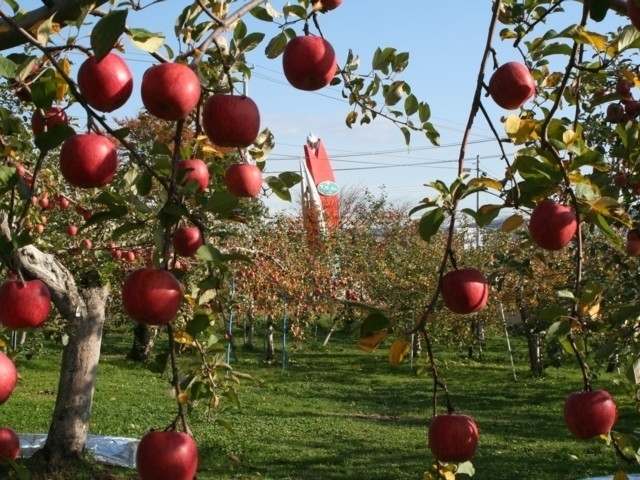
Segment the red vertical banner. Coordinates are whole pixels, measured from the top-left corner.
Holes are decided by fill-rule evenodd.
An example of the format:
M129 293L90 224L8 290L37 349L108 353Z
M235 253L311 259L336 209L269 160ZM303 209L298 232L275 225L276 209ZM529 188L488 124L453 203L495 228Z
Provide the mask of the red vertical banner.
M306 165L320 198L326 224L330 229L338 226L340 221L339 202L339 193L340 189L335 180L334 172L322 141L318 139L317 142L310 141L304 146Z

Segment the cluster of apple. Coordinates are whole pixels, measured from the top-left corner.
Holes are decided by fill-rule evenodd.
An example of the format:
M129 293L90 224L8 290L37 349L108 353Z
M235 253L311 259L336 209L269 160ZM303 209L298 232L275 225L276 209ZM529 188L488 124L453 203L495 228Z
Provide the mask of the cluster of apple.
M605 117L605 121L612 123L625 123L639 116L640 114L640 102L635 100L631 91L633 86L631 82L625 79L620 79L615 86L615 93L623 98L618 103L612 103L607 106Z

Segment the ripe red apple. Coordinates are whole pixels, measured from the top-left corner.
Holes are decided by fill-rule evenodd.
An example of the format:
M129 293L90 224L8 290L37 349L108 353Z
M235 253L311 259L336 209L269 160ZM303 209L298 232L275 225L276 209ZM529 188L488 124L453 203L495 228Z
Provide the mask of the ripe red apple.
M167 270L153 268L141 268L130 273L125 280L122 289L122 300L125 313L134 320L152 325L164 325L170 322L176 315L180 307L182 296L181 286L177 279Z
M58 206L59 204L60 209L65 210L69 208L70 204L70 202L68 198L62 196L57 199Z
M196 181L198 184L197 192L202 192L207 188L209 181L209 172L206 163L200 159L187 159L179 162L178 169L182 179L182 185L184 185L190 181Z
M246 96L218 94L214 94L208 98L204 105L202 113L202 126L208 138L216 145L222 147L245 148L252 144L258 135L260 127L260 113L258 107L252 99Z
M68 125L68 118L66 112L61 107L53 106L43 116L39 110L35 110L32 115L31 122L31 127L35 136L38 136L45 132L45 125L48 130L57 125Z
M174 251L179 255L185 257L190 257L194 255L200 246L204 245L204 242L202 234L199 228L195 227L179 227L174 233L172 240Z
M566 398L564 406L564 419L567 426L572 435L580 439L589 439L602 434L607 434L616 422L618 414L617 407L608 391L602 390L595 390L593 391L577 391L572 393Z
M317 0L313 5L313 11L320 11L324 12L333 10L342 4L342 0Z
M484 308L488 300L489 288L486 278L479 270L472 268L463 268L448 272L443 276L441 292L443 301L448 308L455 313L462 314L467 314L476 312Z
M262 186L262 171L256 165L245 163L237 163L229 166L225 173L225 183L229 192L238 197L255 197L260 193Z
M90 133L72 135L63 142L60 152L60 170L67 182L73 186L81 188L97 188L107 185L115 175L118 164L118 158L116 146L111 140L102 135Z
M493 100L501 107L505 109L511 110L520 108L528 99L532 97L536 90L536 84L529 70L525 65L518 62L507 62L494 71L489 82L489 93Z
M473 456L477 448L479 433L476 425L471 416L451 413L438 415L433 418L429 427L428 434L428 444L431 451L438 461L449 463L456 463L470 460Z
M622 172L619 172L614 175L613 180L615 186L619 188L626 188L629 184L628 178L626 174Z
M36 279L23 282L19 280L7 280L0 287L0 321L5 327L13 329L30 328L36 328L43 324L48 318L51 308L51 300L49 292L46 286L42 281Z
M0 463L9 459L14 460L19 456L20 450L20 441L16 432L11 427L2 427L0 430Z
M631 22L636 29L640 30L640 6L637 2L637 0L627 0L626 5L627 3L627 10L628 16Z
M640 229L632 229L627 232L626 238L627 241L626 246L626 253L630 256L640 256Z
M68 225L67 228L67 233L71 236L76 236L78 232L78 227L75 225Z
M284 74L290 84L297 89L308 91L317 90L329 85L336 72L337 61L335 52L331 44L322 37L306 35L296 37L289 41L284 49L282 61Z
M136 468L141 480L158 480L162 479L181 480L191 480L195 477L198 465L198 456L197 447L191 436L183 432L171 431L153 431L143 436L138 445L136 455Z
M174 121L186 118L198 104L201 94L201 85L198 77L191 68L184 64L176 63L164 63L150 67L144 72L141 85L141 100L151 115L164 120Z
M578 221L574 210L570 206L560 204L548 199L537 204L534 208L530 218L528 227L531 238L537 245L546 250L559 250L568 244L575 234L578 227Z
M18 381L18 374L14 363L8 356L1 352L0 353L0 405L6 402L11 395Z
M125 61L119 56L113 53L108 53L100 62L96 62L96 57L91 56L82 63L78 71L77 80L79 91L89 105L99 111L104 112L110 112L124 105L131 95L133 90L133 80L131 70Z

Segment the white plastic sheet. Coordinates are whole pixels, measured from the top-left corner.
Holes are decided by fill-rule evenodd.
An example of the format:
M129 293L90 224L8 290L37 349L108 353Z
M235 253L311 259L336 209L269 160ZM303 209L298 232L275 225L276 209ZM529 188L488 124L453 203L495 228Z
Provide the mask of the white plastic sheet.
M124 467L135 468L135 457L139 440L131 438L102 436L96 435L88 435L86 443L86 452L92 456L98 462L111 465ZM19 456L27 458L31 456L44 445L47 435L45 434L18 434L21 448Z

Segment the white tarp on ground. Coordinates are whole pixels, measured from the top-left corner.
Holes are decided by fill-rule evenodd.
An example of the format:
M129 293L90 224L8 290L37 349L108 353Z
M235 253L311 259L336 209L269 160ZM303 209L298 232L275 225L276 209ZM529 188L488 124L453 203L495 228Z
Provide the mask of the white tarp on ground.
M106 464L124 467L135 468L135 457L139 440L131 438L99 436L100 435L87 435L86 450L97 461ZM18 434L21 448L20 453L21 457L30 457L39 449L43 447L47 436L46 434Z
M612 473L611 475L598 477L591 477L583 479L581 480L612 480L614 475ZM628 475L628 479L631 480L640 480L640 475L634 474L630 474L632 475Z

